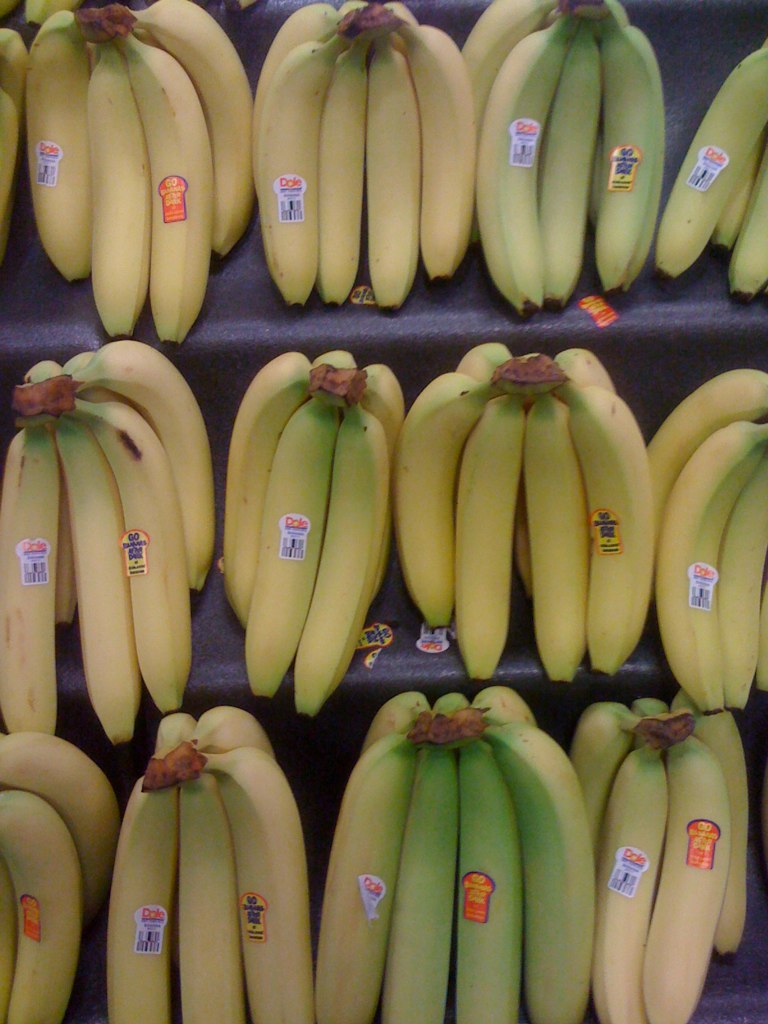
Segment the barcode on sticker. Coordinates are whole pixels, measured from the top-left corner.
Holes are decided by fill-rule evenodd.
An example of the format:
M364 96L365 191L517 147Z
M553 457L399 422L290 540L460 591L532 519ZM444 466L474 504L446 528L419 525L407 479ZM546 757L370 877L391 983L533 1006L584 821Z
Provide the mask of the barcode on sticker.
M535 161L537 146L541 131L541 124L533 119L525 118L518 118L509 125L510 141L509 162L510 166L527 168L531 168Z
M699 150L695 165L687 180L688 186L700 192L706 192L729 162L728 154L717 146L707 146Z
M309 518L302 514L290 513L285 515L279 520L280 538L279 557L284 560L301 561L305 559L308 533L312 527Z
M649 867L649 860L644 852L634 847L621 847L616 851L614 866L608 882L608 888L618 894L632 899L636 894L642 875Z
M59 145L51 141L45 140L38 143L36 149L36 184L48 187L53 187L57 186L59 164L63 154Z
M134 952L143 955L158 955L162 952L164 931L168 918L167 913L164 908L158 905L146 905L138 909L133 916L136 926L134 941Z
M24 539L17 544L15 549L19 562L22 586L41 585L48 584L50 579L49 570L49 555L52 547L46 540L39 538L34 539Z
M689 581L689 594L688 603L691 608L708 612L712 610L712 605L714 589L719 577L717 570L712 566L706 563L693 563L688 569L687 573Z
M302 223L305 218L304 194L306 190L306 182L300 175L292 174L284 174L276 178L273 183L273 189L277 197L278 209L278 219L280 223Z

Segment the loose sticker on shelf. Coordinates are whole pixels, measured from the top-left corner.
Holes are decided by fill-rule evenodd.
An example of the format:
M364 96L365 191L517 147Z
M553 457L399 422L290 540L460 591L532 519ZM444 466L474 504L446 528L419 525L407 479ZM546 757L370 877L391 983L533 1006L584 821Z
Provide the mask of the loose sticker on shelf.
M510 142L509 159L509 165L515 167L532 168L535 161L536 152L541 132L541 125L538 121L528 118L518 118L509 125Z
M645 853L637 847L625 846L618 849L615 855L615 862L608 883L608 888L620 895L630 898L635 896L642 876L649 866L649 859Z
M642 152L639 147L632 145L621 145L613 148L609 157L609 175L607 189L611 192L631 192L635 186L638 169L642 161Z
M255 892L246 892L240 898L239 904L243 919L243 932L248 942L265 943L267 939L266 919L268 907L267 901L259 894Z
M278 222L283 223L302 223L305 218L304 195L306 191L306 182L299 174L283 174L273 180L273 190L276 194L278 207Z
M686 859L686 864L691 867L702 870L712 870L714 866L714 861L716 846L721 834L720 828L713 821L705 819L694 819L687 824L688 843Z
M39 943L42 939L40 905L39 900L35 897L29 894L23 894L19 897L22 910L22 932L25 937Z
M370 874L358 875L358 883L361 900L366 917L369 921L377 920L379 916L377 908L387 891L385 883L380 877Z
M449 627L443 627L431 628L422 622L419 639L416 642L416 648L424 653L433 654L442 654L450 648Z
M708 612L712 610L712 604L714 589L719 577L718 571L715 567L703 562L696 562L689 566L687 572L689 583L689 594L688 603L691 608Z
M719 147L710 145L699 149L696 162L686 181L688 186L699 192L706 192L729 163L729 155Z
M176 175L169 175L162 179L158 186L158 193L161 199L163 224L168 224L182 222L187 220L187 213L186 194L188 190L188 182L184 177Z
M579 300L577 304L579 308L587 312L590 316L597 327L604 328L616 322L619 318L619 314L608 303L602 296L590 295Z
M463 917L467 920L482 924L487 924L489 917L491 896L497 886L489 874L479 871L469 871L462 876L462 886L464 894L463 905Z
M307 538L311 528L311 523L308 517L300 513L288 513L279 519L280 538L279 557L284 560L303 561L306 556Z
M36 184L47 187L56 187L58 181L59 165L64 155L61 147L55 142L48 140L40 140L36 148L36 173L35 180Z
M161 955L163 945L165 928L168 922L168 914L165 908L160 905L143 905L134 912L134 921L136 926L134 942L134 952L143 955Z
M42 538L27 538L16 544L15 551L19 560L20 576L22 586L44 585L49 583L50 579L49 566L49 557L51 550L50 542Z
M121 549L123 553L125 572L128 577L145 575L149 574L148 549L151 540L149 536L144 530L131 530L125 532L121 538Z
M381 651L392 643L394 638L394 631L389 625L379 622L375 622L363 629L358 640L356 650L367 652L362 662L367 669L372 669Z
M351 292L348 299L349 303L353 305L364 306L377 306L377 304L374 293L370 285L366 284L361 284L354 287Z
M590 516L590 525L593 537L594 549L595 554L603 556L611 556L623 554L623 547L621 537L619 518L610 509L595 509Z

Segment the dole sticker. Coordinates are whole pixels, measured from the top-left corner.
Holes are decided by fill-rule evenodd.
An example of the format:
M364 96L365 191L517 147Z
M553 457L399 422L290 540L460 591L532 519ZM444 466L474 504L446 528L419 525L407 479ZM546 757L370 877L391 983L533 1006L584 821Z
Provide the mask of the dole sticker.
M619 518L609 509L597 509L590 515L590 527L592 534L595 554L608 556L621 554L623 550L621 538Z
M615 855L615 862L608 883L608 888L620 895L630 898L635 897L642 874L649 868L649 859L643 851L635 847L625 846L618 849Z
M19 563L21 582L22 586L41 585L47 584L50 580L49 569L49 557L51 549L50 543L43 538L27 539L21 541L16 545L15 550Z
M687 824L688 843L686 859L686 864L691 867L702 870L713 870L716 844L721 834L720 828L713 821L705 819L694 819Z
M496 887L492 878L484 872L476 871L470 871L464 874L461 881L464 895L463 904L463 917L467 920L482 924L488 923L491 896Z
M422 622L419 639L416 642L416 648L424 653L433 654L441 654L448 650L450 646L450 641L448 637L448 627L443 627L431 628Z
M367 920L371 921L379 919L378 905L386 894L386 886L383 880L377 876L370 874L358 875L358 883L361 901Z
M642 151L634 145L619 145L612 150L609 157L609 166L608 191L615 192L631 192L634 186L638 168L642 160Z
M165 908L160 905L143 905L134 912L134 921L136 926L134 942L134 952L143 955L158 955L162 952L164 933L168 920L168 914Z
M24 936L36 942L41 942L41 920L39 899L29 894L22 894L20 898L20 902L22 910L22 929Z
M713 145L700 148L696 162L686 181L687 185L697 191L706 192L729 163L730 159L725 150Z
M36 148L36 184L47 187L55 187L58 181L59 165L63 155L63 149L56 143L49 140L40 140Z
M188 182L183 176L171 175L162 179L157 190L161 200L163 223L168 224L186 221L187 217L186 194L188 190Z
M249 942L262 943L267 942L266 918L268 907L268 903L262 896L255 892L246 892L240 898L239 904L243 920L243 933Z
M305 179L297 174L282 174L273 180L273 190L276 194L278 206L278 219L280 223L302 223L305 219L304 196L307 186Z
M719 577L717 569L709 564L702 562L696 562L689 566L687 572L689 583L689 607L708 612L712 610L712 604L714 589Z
M149 536L144 530L131 530L125 532L121 538L121 548L123 553L125 572L128 577L144 575L149 574L148 551L150 540Z
M510 142L509 159L509 166L531 168L535 160L538 143L541 133L541 125L538 121L528 118L518 118L509 125Z
M286 560L301 561L306 557L306 548L307 538L311 528L311 523L308 517L300 513L289 513L279 518L280 540L279 557Z

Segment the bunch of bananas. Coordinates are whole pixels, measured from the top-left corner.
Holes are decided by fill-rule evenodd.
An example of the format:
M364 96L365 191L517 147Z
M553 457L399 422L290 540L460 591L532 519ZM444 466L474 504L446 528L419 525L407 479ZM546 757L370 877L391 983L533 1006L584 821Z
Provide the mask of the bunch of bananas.
M459 693L442 696L431 709L422 693L404 693L387 702L373 720L344 794L332 844L321 915L316 974L316 1013L318 1024L371 1024L381 995L382 1024L441 1024L445 1018L454 921L456 940L456 1021L463 1024L478 1020L517 1020L523 977L528 1018L534 1023L580 1024L588 999L594 905L594 864L584 805L575 771L562 747L536 726L529 707L506 686L479 691L471 706Z
M195 398L180 372L162 353L139 341L121 340L75 356L62 366L49 360L36 364L13 393L20 428L7 451L0 506L0 569L4 583L0 591L0 707L7 729L55 732L57 714L55 624L72 622L77 607L85 679L92 706L109 739L116 744L132 738L142 679L160 711L174 710L180 706L191 662L190 590L202 588L213 555L214 527L212 462L205 425Z
M246 631L245 654L250 687L256 695L272 696L294 660L294 695L297 710L314 716L343 678L357 644L367 611L380 586L388 563L390 524L390 465L404 413L404 400L398 380L387 366L379 363L358 371L351 353L331 350L312 362L300 352L286 352L267 363L255 376L243 398L234 423L228 456L224 524L224 583L229 602Z
M573 292L581 271L588 218L594 222L597 271L604 291L627 290L642 269L652 242L661 191L665 138L662 86L656 56L644 32L632 25L618 0L579 6L548 19L547 4L525 4L522 10L504 0L495 0L477 23L465 46L476 70L489 52L489 68L474 73L479 132L476 191L478 226L486 265L496 288L524 317L544 306L561 309ZM498 49L505 25L513 46L504 57ZM490 85L489 69L498 69Z
M109 1024L135 1024L139 1020L172 1021L172 962L179 964L181 1013L186 1024L215 1020L246 1024L248 1006L254 1024L312 1020L313 995L307 869L301 822L293 794L263 729L248 712L223 705L206 711L197 721L188 714L174 713L161 720L153 759L131 793L120 830L110 897L107 939L107 989Z
M45 20L30 49L27 95L27 152L35 220L43 249L67 281L91 276L96 307L108 335L131 335L148 293L155 328L161 341L182 342L201 310L206 290L212 252L224 256L243 234L251 215L253 199L249 138L252 95L245 70L227 33L204 8L177 0L164 0L136 13L116 4L98 10L60 11ZM94 43L95 63L92 69L86 37Z
M681 690L670 709L660 699L637 699L630 708L611 702L594 703L581 715L572 740L571 759L582 785L595 847L597 892L592 987L595 1010L601 1024L646 1020L651 1024L686 1024L696 1010L714 947L719 953L734 953L742 940L746 910L747 786L745 759L739 731L730 712L703 716Z
M529 564L537 647L545 669L552 680L571 680L587 650L594 670L614 674L634 650L644 628L651 591L653 563L652 489L644 440L630 408L614 392L610 379L594 355L583 350L567 350L552 360L540 355L513 358L503 344L487 343L469 350L454 372L445 373L428 384L409 409L401 431L394 468L394 516L400 562L408 591L429 627L449 626L455 610L457 639L468 674L473 679L491 679L508 639L514 536L525 531L518 547L520 564Z
M2 263L7 245L11 217L13 210L20 156L21 129L24 123L25 95L28 54L26 46L20 34L16 30L3 26L0 30L0 137L2 144L0 151L0 263Z
M344 303L355 283L359 262L364 195L367 221L368 270L377 305L386 308L399 308L410 292L421 256L429 278L451 278L464 256L470 236L474 192L475 122L469 73L457 46L443 30L419 23L404 5L353 2L336 10L328 3L312 3L293 12L276 35L261 71L254 102L253 161L264 249L270 272L286 303L305 304L314 286L325 303Z
M692 266L710 242L717 248L732 252L729 263L729 281L731 292L742 301L748 301L764 290L768 281L768 248L764 242L768 211L768 163L765 159L765 128L768 121L768 50L760 48L747 56L732 70L712 100L690 143L667 201L659 226L655 255L657 273L664 278L677 278Z
M93 919L107 895L119 829L119 810L113 789L101 769L75 745L57 737L30 731L0 737L0 1017L17 1024L34 1019L59 1024L65 1015L77 969L82 929Z
M763 567L768 544L768 525L765 514L768 497L768 426L761 422L768 412L768 375L758 370L741 368L724 372L706 381L681 401L661 425L647 447L654 495L657 542L655 593L659 629L666 657L677 681L703 711L745 707L754 678L760 688L768 687L768 601L763 600Z

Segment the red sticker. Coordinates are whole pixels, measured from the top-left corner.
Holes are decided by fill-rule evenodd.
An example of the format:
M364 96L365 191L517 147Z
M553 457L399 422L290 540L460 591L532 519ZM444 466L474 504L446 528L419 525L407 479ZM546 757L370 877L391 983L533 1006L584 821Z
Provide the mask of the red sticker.
M38 899L31 895L27 894L23 894L20 899L23 915L23 932L24 936L38 943L41 941L41 929L40 906Z
M462 886L464 890L463 916L467 920L483 924L487 923L490 909L490 899L495 887L493 879L488 875L482 872L471 871L464 874L462 878Z
M600 296L591 295L583 298L578 302L578 306L590 315L597 327L602 328L609 326L615 322L619 317L617 312Z
M719 827L712 821L705 819L696 819L689 822L687 826L688 844L686 859L686 865L703 870L712 870L714 862L716 844L721 834Z
M170 223L181 222L187 220L186 199L186 193L188 186L187 180L180 176L171 175L165 177L158 186L158 191L162 204L163 223Z

